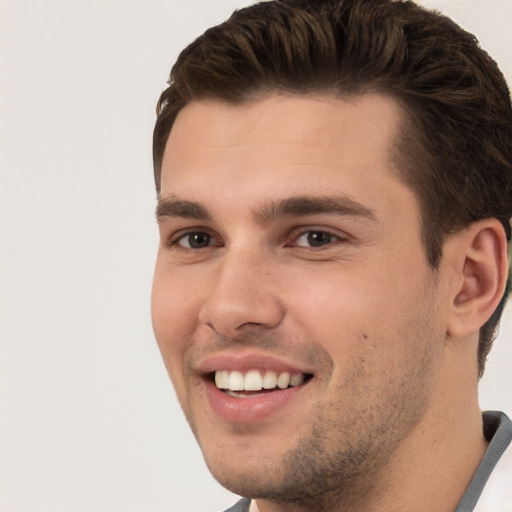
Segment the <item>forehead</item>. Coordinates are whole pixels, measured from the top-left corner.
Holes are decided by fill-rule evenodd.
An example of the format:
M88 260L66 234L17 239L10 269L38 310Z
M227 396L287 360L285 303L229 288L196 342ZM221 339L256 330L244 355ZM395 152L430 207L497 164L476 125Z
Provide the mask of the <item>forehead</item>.
M255 194L260 189L269 194L284 192L286 183L292 193L325 193L325 188L339 183L343 189L339 192L350 194L351 188L382 180L383 175L396 180L396 174L392 172L392 153L400 122L400 111L396 102L388 96L369 94L348 100L329 96L287 95L275 95L237 105L215 100L203 100L190 103L178 115L168 140L162 166L162 195L179 192L194 193L198 186L208 187L211 194L224 194L227 186L241 194L250 190Z

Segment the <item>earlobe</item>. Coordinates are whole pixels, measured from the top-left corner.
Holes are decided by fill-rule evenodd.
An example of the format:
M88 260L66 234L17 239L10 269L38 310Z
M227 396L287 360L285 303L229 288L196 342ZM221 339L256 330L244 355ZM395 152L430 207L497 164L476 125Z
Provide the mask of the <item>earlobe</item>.
M454 290L452 307L447 334L454 337L462 337L479 330L490 317L498 305L504 292L506 284L508 267L507 254L507 242L505 232L500 222L496 219L491 218L480 221L473 224L457 236L451 251L455 253L454 259L459 276L457 280L457 286Z

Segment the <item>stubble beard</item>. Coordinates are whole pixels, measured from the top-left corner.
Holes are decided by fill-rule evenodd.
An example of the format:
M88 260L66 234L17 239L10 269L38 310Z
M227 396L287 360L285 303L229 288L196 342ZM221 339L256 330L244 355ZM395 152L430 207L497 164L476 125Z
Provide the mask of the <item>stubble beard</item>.
M311 420L311 427L304 431L293 446L283 453L274 453L255 461L239 461L235 468L230 463L231 453L225 453L225 460L208 456L208 450L202 447L206 462L212 474L224 487L241 496L274 503L279 510L318 512L360 508L371 503L377 503L381 492L386 489L386 469L400 445L408 438L423 418L433 398L434 369L440 351L430 337L436 328L430 321L434 313L429 310L395 332L398 337L411 340L400 360L380 379L372 379L377 372L382 372L378 361L364 361L365 356L358 356L360 360L338 385L330 400L319 400L307 415L306 421ZM325 389L334 368L333 362L327 353L317 354L318 378L324 380L318 387ZM189 417L189 422L200 445L201 436L193 419ZM249 445L251 437L251 426L247 426ZM374 340L374 348L380 342Z
M244 497L272 502L282 510L326 512L331 510L356 508L372 499L376 501L383 485L380 478L396 449L420 421L428 401L428 393L419 387L404 395L404 388L411 384L403 381L399 384L395 383L395 392L379 405L369 404L360 408L356 417L341 416L339 412L344 402L318 402L309 417L315 418L310 430L299 438L295 446L284 453L280 459L264 461L251 470L249 460L245 471L234 471L218 461L206 461L214 477L227 489ZM226 454L226 459L230 458L231 454ZM340 389L340 394L347 391Z

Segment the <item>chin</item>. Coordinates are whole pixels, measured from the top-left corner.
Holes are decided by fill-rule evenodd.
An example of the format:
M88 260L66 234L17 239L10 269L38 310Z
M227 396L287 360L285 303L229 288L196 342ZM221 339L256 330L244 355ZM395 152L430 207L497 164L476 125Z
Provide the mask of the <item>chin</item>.
M269 451L268 437L264 437L260 440L248 433L237 436L236 440L217 443L207 446L203 443L199 442L207 466L214 478L225 488L238 495L253 499L273 496L280 493L286 477L286 453L283 449L284 439L276 445L282 448L274 452Z
M214 478L224 487L235 494L252 499L268 497L274 495L279 488L282 477L279 473L279 468L275 465L263 465L261 460L257 462L246 460L246 464L237 460L234 464L232 461L226 461L210 463L206 460L207 465Z

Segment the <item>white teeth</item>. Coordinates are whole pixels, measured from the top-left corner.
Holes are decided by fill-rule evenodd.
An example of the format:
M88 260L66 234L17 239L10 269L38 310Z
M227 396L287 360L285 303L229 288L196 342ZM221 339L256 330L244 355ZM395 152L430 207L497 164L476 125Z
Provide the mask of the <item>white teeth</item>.
M219 370L215 372L215 383L217 388L232 391L259 391L263 389L274 389L277 387L281 389L297 386L303 383L305 379L304 374L300 373L296 374L292 374L285 372L278 374L274 371L270 370L266 372L263 376L259 370L250 370L244 375L238 371ZM235 393L232 397L240 395Z
M276 372L272 371L267 371L264 376L262 386L263 384L263 389L272 389L276 387L277 385L277 376Z
M229 376L229 389L233 391L237 391L244 390L244 377L242 373L237 371L232 371Z
M302 374L295 374L291 375L290 380L290 386L295 387L293 386L297 386L303 383L304 379L304 374L300 373Z
M230 373L228 371L224 370L225 371L219 371L215 373L215 378L216 386L220 389L228 389L229 387L229 377Z
M261 376L259 371L255 370L250 370L245 376L245 382L244 389L247 391L258 391L262 389L262 384L263 380Z
M229 396L237 398L246 398L258 396L262 396L263 393L257 394L247 394L243 392L239 392L233 391L228 390L227 393Z
M277 385L280 389L284 389L288 387L290 383L290 373L285 372L281 374L280 374L277 380Z

